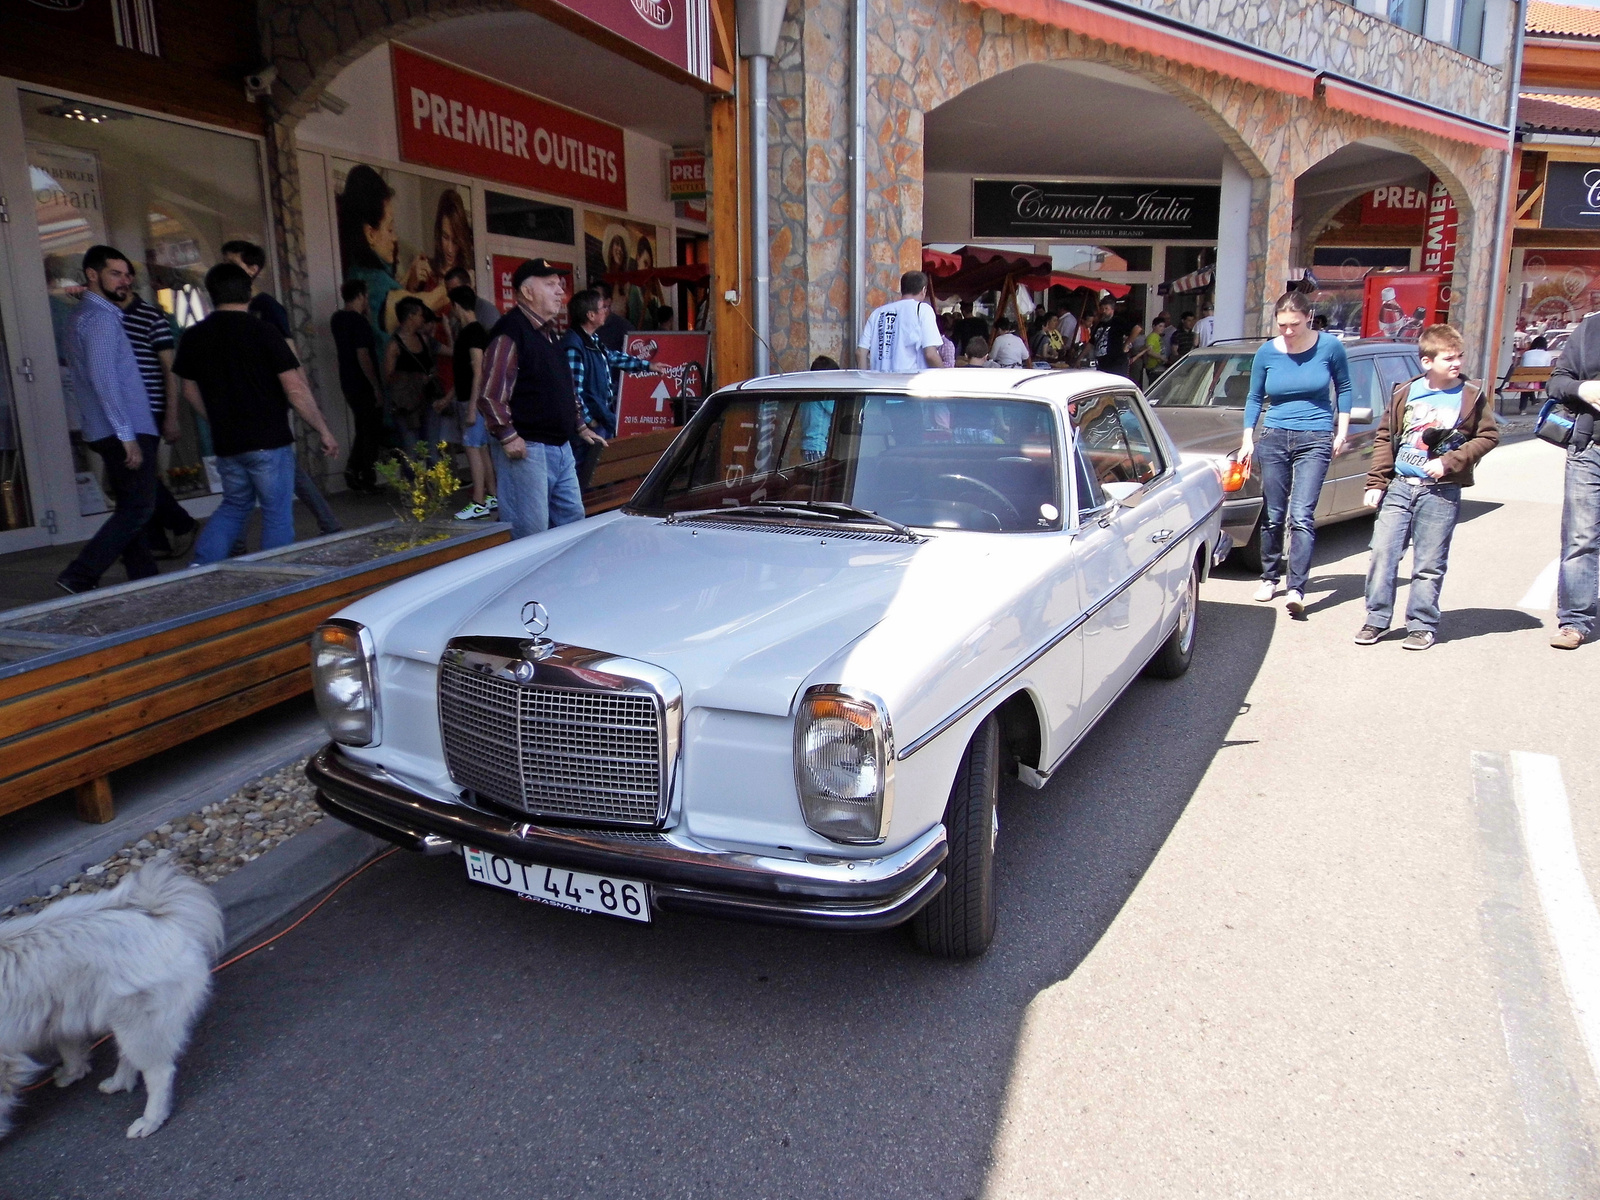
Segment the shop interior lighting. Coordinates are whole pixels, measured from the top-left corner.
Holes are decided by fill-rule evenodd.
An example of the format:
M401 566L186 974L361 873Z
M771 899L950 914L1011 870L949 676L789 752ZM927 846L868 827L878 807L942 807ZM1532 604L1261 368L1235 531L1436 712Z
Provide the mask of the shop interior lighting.
M104 108L96 105L64 99L56 104L39 109L40 114L88 123L98 124L114 121L131 119L131 114Z

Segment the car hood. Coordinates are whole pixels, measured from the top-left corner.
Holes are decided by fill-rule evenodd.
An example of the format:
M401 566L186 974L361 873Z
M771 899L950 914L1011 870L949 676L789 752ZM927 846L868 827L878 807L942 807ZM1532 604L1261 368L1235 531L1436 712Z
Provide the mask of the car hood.
M384 652L435 664L451 637L474 635L527 637L519 615L528 600L541 601L550 615L548 635L555 640L649 662L674 672L689 704L785 716L806 675L879 622L901 586L910 562L933 546L829 536L825 526L814 535L667 523L653 518L627 516L599 523L515 571L504 557L485 575L464 575L458 587L427 597L393 624L383 642ZM474 604L462 605L462 591L484 590Z

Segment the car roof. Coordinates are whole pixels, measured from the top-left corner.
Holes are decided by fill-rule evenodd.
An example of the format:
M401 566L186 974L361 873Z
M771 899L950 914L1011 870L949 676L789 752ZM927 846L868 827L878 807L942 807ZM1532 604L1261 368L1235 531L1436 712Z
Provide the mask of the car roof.
M1400 349L1415 352L1418 344L1415 340L1383 337L1367 337L1342 342L1348 356L1353 352L1376 353L1386 349ZM1252 353L1272 339L1262 338L1240 338L1216 342L1204 347L1198 347L1189 354L1208 356L1227 354Z
M735 384L723 391L752 392L814 390L841 392L899 393L911 397L954 397L1027 399L1063 402L1074 397L1118 386L1125 388L1133 386L1128 377L1090 370L1040 370L1009 368L935 368L913 373L892 373L855 370L800 372L765 376Z

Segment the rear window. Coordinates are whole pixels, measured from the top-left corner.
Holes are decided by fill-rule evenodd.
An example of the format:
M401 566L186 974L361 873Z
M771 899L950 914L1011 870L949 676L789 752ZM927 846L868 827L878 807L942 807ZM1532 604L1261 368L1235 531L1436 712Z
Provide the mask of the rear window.
M1162 407L1244 407L1248 395L1254 350L1246 353L1219 354L1189 354L1152 385L1147 394L1150 404Z

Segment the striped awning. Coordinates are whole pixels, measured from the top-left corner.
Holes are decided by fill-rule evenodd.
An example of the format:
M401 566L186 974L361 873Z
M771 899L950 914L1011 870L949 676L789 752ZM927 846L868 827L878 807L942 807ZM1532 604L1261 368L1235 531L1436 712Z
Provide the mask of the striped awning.
M1169 294L1182 294L1200 291L1212 286L1214 280L1215 266L1208 266L1172 281L1167 289Z

